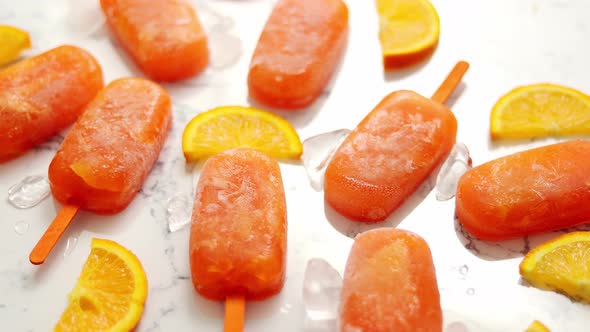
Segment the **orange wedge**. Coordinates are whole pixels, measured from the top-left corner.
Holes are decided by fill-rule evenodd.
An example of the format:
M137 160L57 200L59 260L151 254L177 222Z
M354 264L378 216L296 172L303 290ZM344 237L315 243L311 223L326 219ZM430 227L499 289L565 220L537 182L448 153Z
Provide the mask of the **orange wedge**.
M510 91L499 99L492 109L490 121L490 131L492 139L521 139L550 136L585 135L590 134L590 96L571 88L552 84L533 84L519 87Z
M425 58L433 52L439 40L440 28L440 23L438 13L432 4L427 0L376 0L378 15L379 13L379 36L385 68L389 68L404 67L415 63Z
M532 322L525 331L526 332L550 332L550 330L543 324L540 321L536 320Z
M30 48L31 44L29 35L27 32L15 27L3 25L0 25L0 66L7 64L15 60L23 50Z
M572 232L545 243L537 247L528 253L520 264L520 275L532 285L541 289L556 291L576 300L590 303L590 232Z
M55 332L86 331L130 331L136 326L142 314L144 305L147 295L147 278L141 264L135 255L125 248L112 241L100 239L93 239L90 252L77 283L73 290L68 296L69 304L54 329Z
M186 126L183 134L182 143L183 152L187 161L196 161L232 148L246 147L258 150L276 158L287 159L299 159L302 153L302 143L296 131L287 120L269 112L249 107L233 106L225 106L213 109L195 116Z

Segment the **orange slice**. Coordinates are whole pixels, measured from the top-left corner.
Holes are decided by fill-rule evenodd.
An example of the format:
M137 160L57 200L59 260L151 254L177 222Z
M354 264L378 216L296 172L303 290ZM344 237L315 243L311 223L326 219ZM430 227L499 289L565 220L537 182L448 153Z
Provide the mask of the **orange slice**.
M440 31L440 23L438 13L432 4L427 0L376 0L378 15L379 13L379 36L385 68L403 67L417 62L423 59L432 53L438 42Z
M213 109L195 116L186 126L183 134L182 143L183 152L187 161L193 161L207 157L232 148L247 147L266 153L274 158L299 159L302 153L302 144L296 131L287 120L268 112L249 107L233 106L225 106Z
M590 303L590 232L572 232L545 243L537 247L528 253L520 264L520 275L532 285L541 289L556 291L570 297L572 299Z
M147 279L141 264L135 255L125 248L112 241L100 239L93 239L90 252L77 283L68 297L69 303L54 329L55 332L80 331L130 331L136 326L142 314L147 294Z
M3 25L0 25L0 45L2 45L0 48L0 66L7 64L15 60L23 50L30 48L31 44L29 35L27 32L15 27Z
M590 134L590 96L571 88L552 84L533 84L519 87L510 91L499 99L492 109L490 121L490 131L492 139L521 139L550 136L585 135Z
M532 322L525 331L526 332L550 332L550 330L543 324L540 321L536 320Z

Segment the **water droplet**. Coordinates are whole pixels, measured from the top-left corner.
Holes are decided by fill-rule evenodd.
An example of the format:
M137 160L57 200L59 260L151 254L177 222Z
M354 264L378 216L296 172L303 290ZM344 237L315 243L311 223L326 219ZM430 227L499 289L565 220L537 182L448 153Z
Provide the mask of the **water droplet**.
M320 192L323 188L325 171L335 152L346 136L350 133L350 129L341 129L309 137L303 141L303 152L302 159L308 178L313 189Z
M19 222L15 223L14 228L15 232L19 235L23 235L24 234L28 231L29 227L29 225L27 222L21 221L17 221Z
M452 322L445 328L445 332L469 332L468 328L467 327L464 323L460 322Z
M167 218L168 228L170 232L174 232L181 229L190 223L191 219L192 203L189 197L185 194L177 194L168 201L167 210Z
M436 196L437 200L442 201L448 200L454 197L456 192L458 181L465 172L470 169L472 164L468 149L466 145L462 143L456 143L448 157L442 166L437 177L436 184Z
M241 56L242 52L242 47L241 40L236 36L216 27L209 34L208 39L208 43L210 54L210 63L211 67L217 70L228 68L237 63Z
M292 307L292 305L287 303L287 304L282 305L280 309L280 312L284 314L285 314L289 313Z
M63 255L65 257L71 254L72 253L76 246L78 241L78 237L76 236L69 236L67 240L65 249Z
M466 294L471 296L472 295L476 294L475 293L475 289L473 288L469 288L466 290Z
M337 330L338 308L340 293L342 286L342 279L340 275L329 263L322 259L311 259L307 265L304 277L303 294L303 302L306 315L304 323L304 330L309 331L332 331Z
M8 193L8 200L10 204L17 208L24 209L33 207L39 203L50 194L50 187L47 178L43 176L35 175L37 176L28 176L18 183L9 188Z
M459 273L464 276L469 272L469 267L466 265L462 265L459 269Z

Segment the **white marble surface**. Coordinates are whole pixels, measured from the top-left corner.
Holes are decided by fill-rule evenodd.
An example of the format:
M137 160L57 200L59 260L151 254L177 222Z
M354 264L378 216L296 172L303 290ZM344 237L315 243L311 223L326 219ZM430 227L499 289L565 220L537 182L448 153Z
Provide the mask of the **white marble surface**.
M225 16L226 32L241 38L241 55L235 65L225 69L213 69L189 82L167 85L176 105L174 127L158 163L138 196L124 213L108 217L81 212L44 265L32 266L28 261L28 255L60 206L50 197L32 209L19 210L0 199L0 320L3 331L49 331L58 318L88 253L92 236L119 241L138 255L146 270L149 281L149 293L143 317L137 331L221 331L223 311L222 304L201 299L192 288L188 261L188 227L169 233L166 221L167 200L177 194L192 196L195 176L192 165L186 165L181 152L180 137L185 123L196 113L224 104L248 104L246 80L249 59L272 3L264 0L201 0L196 3L210 32L218 17L210 13L212 9ZM326 131L352 127L388 92L404 88L430 96L457 59L467 60L472 64L456 97L449 102L459 121L458 141L468 144L475 165L495 157L548 142L541 140L526 144L495 146L490 144L487 135L490 109L498 97L517 85L547 81L572 86L590 94L590 20L590 0L497 0L491 1L433 0L441 17L441 40L433 58L413 69L383 74L380 61L375 9L372 1L348 0L351 30L348 48L339 72L321 99L307 110L285 115L292 121L303 139ZM417 232L427 240L433 252L444 311L445 327L463 321L473 331L521 331L534 319L540 319L554 331L575 332L587 331L590 324L590 306L574 303L561 295L528 287L521 283L517 267L525 251L544 240L557 236L556 232L503 243L484 243L465 237L454 221L454 200L439 202L431 190L419 205L409 204L385 223ZM322 193L312 189L301 164L285 162L282 166L289 216L287 281L280 295L261 303L248 303L246 331L302 331L303 313L301 289L305 266L310 257L324 258L342 273L352 240L349 236L359 231L359 225L345 220L325 206ZM20 26L31 32L34 48L25 55L30 55L63 43L72 43L90 50L102 64L106 82L121 76L140 75L128 58L113 43L92 10L97 4L84 1L46 0L0 0L0 23ZM0 165L0 195L6 196L9 187L27 175L46 174L48 164L60 141L58 137L15 160Z

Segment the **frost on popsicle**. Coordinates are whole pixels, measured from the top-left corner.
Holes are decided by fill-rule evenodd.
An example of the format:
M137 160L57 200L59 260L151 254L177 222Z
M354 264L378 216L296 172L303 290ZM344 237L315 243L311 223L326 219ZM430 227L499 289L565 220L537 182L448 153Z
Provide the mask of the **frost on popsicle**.
M445 201L454 197L456 192L458 181L463 174L472 167L472 163L468 149L466 145L460 142L455 144L448 157L440 169L436 182L436 198L440 201Z
M329 263L322 259L315 258L308 261L304 277L303 294L303 302L305 311L304 330L308 332L328 332L337 330L338 309L341 287L342 289L342 277Z
M50 186L47 177L38 175L24 177L26 178L9 188L8 193L8 202L16 208L24 209L33 207L39 203L50 194Z
M332 158L334 153L345 138L350 133L350 129L341 129L332 131L316 135L308 138L303 141L303 153L302 158L304 167L311 185L316 191L320 191L323 189L324 181L324 176L326 169Z

